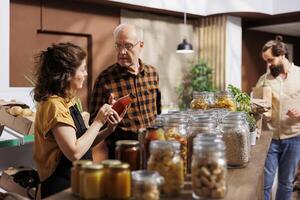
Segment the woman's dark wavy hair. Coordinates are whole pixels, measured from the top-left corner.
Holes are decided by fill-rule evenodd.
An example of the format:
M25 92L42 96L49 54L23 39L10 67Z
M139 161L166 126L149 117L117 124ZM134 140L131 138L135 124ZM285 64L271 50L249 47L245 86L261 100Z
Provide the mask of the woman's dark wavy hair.
M276 57L283 55L288 59L288 51L287 46L283 41L283 37L279 35L277 36L276 36L274 40L272 40L268 41L264 46L263 45L262 52L264 52L271 48L272 55Z
M35 58L37 70L35 76L36 74L36 84L34 90L34 100L38 102L47 100L50 96L55 95L65 98L71 98L72 96L70 89L70 79L75 73L77 69L82 63L82 62L87 56L86 52L80 47L71 43L60 43L56 44L53 44L45 50L40 52Z

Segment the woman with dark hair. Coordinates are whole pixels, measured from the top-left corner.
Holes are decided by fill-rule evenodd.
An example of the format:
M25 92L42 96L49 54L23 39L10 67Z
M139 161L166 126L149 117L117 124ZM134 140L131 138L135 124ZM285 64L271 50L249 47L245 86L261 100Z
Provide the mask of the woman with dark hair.
M36 114L35 125L34 159L35 159L39 176L41 183L41 197L43 198L70 187L70 170L72 166L72 161L82 159L93 159L90 148L102 141L113 132L117 124L121 121L121 117L112 109L111 105L105 104L100 108L94 121L89 128L85 127L81 114L76 106L74 98L77 92L83 85L87 73L85 68L87 55L80 47L70 43L54 44L46 50L41 52L37 57L37 81L34 90L34 100L38 102ZM106 128L100 131L101 127L107 122Z

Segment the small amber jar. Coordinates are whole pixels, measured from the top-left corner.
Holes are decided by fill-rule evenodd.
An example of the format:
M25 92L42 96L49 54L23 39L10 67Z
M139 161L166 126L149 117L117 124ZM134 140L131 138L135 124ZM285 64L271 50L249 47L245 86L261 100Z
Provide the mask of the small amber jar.
M81 200L82 199L99 199L104 197L104 193L103 172L103 165L95 164L91 164L93 165L87 165L83 166L79 176L80 186L79 192Z
M131 195L131 175L130 168L129 164L125 163L122 163L122 164L110 166L109 169L110 169L109 174L109 178L107 183L105 183L107 186L106 190L107 198L113 200L126 200L130 199Z
M79 195L80 182L79 181L79 175L80 171L84 165L88 165L92 164L92 161L88 160L77 160L73 162L73 166L71 170L71 189L73 194L78 195Z
M115 155L116 153L116 158L121 161L130 165L130 169L132 170L136 170L140 169L140 153L139 142L135 140L121 140L116 143Z

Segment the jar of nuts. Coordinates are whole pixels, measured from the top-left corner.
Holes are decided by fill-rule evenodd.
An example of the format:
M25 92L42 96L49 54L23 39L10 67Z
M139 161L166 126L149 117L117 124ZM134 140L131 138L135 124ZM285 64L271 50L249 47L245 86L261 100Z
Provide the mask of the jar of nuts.
M221 140L217 141L211 140L205 140L197 139L194 144L192 164L192 182L193 198L198 199L220 199L225 197L227 189L226 177L227 175L227 168L225 154L225 148L224 144Z
M184 181L184 176L183 171L184 173L183 163L181 158L178 153L179 152L180 144L176 141L161 141L155 140L157 141L151 141L150 146L150 150L151 154L148 163L148 170L157 171L160 175L164 177L165 181L161 188L162 194L167 197L174 196L178 196L183 185Z
M164 177L160 176L158 172L152 171L142 170L138 170L140 171L133 171L132 174L132 195L134 200L159 200L160 198L160 193L159 188L164 182Z

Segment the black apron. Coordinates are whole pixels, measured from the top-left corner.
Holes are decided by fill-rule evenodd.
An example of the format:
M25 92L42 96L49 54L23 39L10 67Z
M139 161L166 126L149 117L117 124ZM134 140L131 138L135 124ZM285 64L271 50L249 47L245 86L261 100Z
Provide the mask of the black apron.
M54 172L51 176L41 183L41 197L44 198L58 192L70 187L71 172L72 162L65 157L63 153L61 157L61 158ZM70 112L74 122L77 129L76 134L76 138L80 137L85 133L87 129L85 125L82 117L81 114L76 106L72 106L71 108L70 106ZM92 160L92 153L90 148L86 153L81 159L90 160Z

